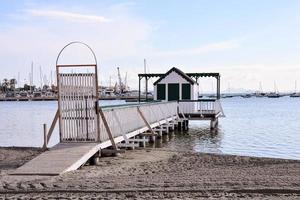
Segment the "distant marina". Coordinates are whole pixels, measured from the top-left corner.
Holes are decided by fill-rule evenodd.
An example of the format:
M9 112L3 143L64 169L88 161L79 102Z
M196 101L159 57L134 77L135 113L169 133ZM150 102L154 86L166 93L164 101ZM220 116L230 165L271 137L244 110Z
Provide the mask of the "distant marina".
M36 91L32 92L24 90L22 88L18 88L12 91L3 92L5 91L0 92L0 101L57 101L57 91L51 89L43 90L37 89ZM130 90L120 94L115 90L108 87L103 87L99 86L100 89L99 94L99 100L125 100L130 102L134 102L138 101L138 90ZM231 98L235 97L250 98L278 98L287 96L293 98L300 98L300 92L284 92L286 93L272 92L267 93L261 92L255 92L253 93L221 93L220 98ZM198 99L216 99L216 94L203 93L198 95ZM147 92L147 101L154 101L154 96L153 92ZM141 100L146 102L146 95L144 91L141 95Z

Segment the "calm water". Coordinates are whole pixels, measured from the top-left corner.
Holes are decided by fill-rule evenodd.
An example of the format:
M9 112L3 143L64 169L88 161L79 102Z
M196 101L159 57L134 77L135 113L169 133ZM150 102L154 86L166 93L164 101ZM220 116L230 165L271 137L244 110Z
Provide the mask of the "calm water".
M190 130L185 134L176 134L172 140L164 145L169 149L190 150L200 152L220 153L242 155L283 158L300 159L300 98L294 98L284 97L279 99L257 98L248 98L250 99L237 98L223 99L222 103L226 118L220 119L220 125L218 130L213 132L210 131L208 122L204 122L190 121ZM41 146L43 142L43 135L42 124L47 123L49 127L56 111L57 107L57 102L0 102L0 146ZM49 145L53 145L58 142L58 133L56 129ZM114 104L120 104L120 101L101 101L101 105Z

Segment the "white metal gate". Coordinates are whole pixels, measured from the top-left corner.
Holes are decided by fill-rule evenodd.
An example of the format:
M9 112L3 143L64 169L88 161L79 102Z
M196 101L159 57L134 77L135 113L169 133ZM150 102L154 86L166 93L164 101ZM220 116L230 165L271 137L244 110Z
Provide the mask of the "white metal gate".
M100 141L99 124L99 114L97 114L99 95L98 97L97 63L95 55L91 48L86 44L79 42L72 42L64 47L59 54L57 60L56 65L58 92L58 102L59 122L60 142L93 142ZM95 60L95 64L58 64L59 58L64 49L73 44L81 44L88 48L92 53ZM86 73L82 73L82 71L87 71Z
M63 73L59 75L59 101L60 107L61 129L61 141L96 141L97 131L97 118L95 108L95 102L97 102L97 97L95 74L88 73L82 74L71 74Z

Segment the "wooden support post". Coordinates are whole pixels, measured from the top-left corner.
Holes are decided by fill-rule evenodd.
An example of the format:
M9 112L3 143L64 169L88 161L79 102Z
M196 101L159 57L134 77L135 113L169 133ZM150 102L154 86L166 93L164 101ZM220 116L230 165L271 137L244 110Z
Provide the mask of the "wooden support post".
M217 128L218 126L218 118L213 118L212 120L211 118L210 126L211 130L213 130Z
M164 129L167 134L170 132L170 127L169 123L162 125L163 131Z
M140 136L141 141L139 143L140 147L141 147L145 148L146 146L146 137L144 136Z
M186 131L188 130L188 120L186 118L183 122L183 130Z
M152 134L153 135L155 135L155 133L146 119L143 114L139 107L137 107L137 110L140 116L148 128L149 130Z
M101 118L102 118L103 123L107 132L113 148L114 149L116 150L117 148L116 144L112 135L112 133L110 129L104 114L101 108L102 107L99 107L99 111L98 109Z
M47 140L47 124L43 124L44 137L44 141L43 148L41 148L45 151L47 148L48 141Z
M177 129L180 131L182 130L182 122L180 120L178 123Z
M186 130L189 130L189 120L186 120Z
M162 136L163 128L160 126L159 128L155 128L153 129L157 134L157 138L161 138Z
M99 142L101 142L100 135L100 122L99 109L99 105L98 101L99 100L95 101L95 108L97 120L97 127L96 125L97 131L96 129L97 133L97 142L101 143Z
M55 115L54 119L50 127L49 131L47 135L47 144L49 142L52 134L54 130L56 124L59 118L59 111L58 109Z

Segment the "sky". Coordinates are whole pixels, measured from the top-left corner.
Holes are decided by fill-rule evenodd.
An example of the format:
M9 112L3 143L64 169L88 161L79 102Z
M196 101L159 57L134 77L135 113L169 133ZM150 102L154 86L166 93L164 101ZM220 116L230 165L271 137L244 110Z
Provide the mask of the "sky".
M147 73L163 73L172 67L177 67L186 72L219 72L221 76L221 89L235 91L242 89L251 90L258 90L260 81L264 91L274 91L274 81L277 88L280 92L289 91L294 91L296 81L300 83L300 1L296 0L186 0L158 0L120 1L110 0L64 1L0 0L0 80L13 77L19 79L21 85L28 80L32 61L34 68L34 81L38 86L40 78L39 68L49 81L51 70L54 74L56 58L60 50L68 43L74 41L81 41L89 45L94 51L96 55L99 69L99 80L102 85L109 85L110 76L113 82L117 81L117 67L119 67L123 78L126 72L129 86L133 89L138 88L138 79L137 74L144 71L143 60L147 59ZM62 56L60 62L65 63L94 62L89 52L81 46L72 48ZM214 79L200 80L200 87L203 92L212 90L215 86Z

